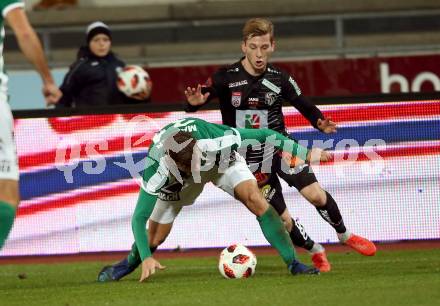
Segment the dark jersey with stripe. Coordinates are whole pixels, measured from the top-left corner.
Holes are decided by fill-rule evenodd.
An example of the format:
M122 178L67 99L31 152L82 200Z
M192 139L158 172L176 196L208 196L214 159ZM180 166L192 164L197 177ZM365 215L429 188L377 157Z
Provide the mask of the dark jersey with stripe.
M219 100L223 123L232 127L247 128L269 128L286 135L287 133L282 110L283 101L287 101L301 112L315 128L318 118L324 118L322 114L317 107L303 97L300 89L293 77L281 70L269 64L264 73L258 76L252 76L244 69L243 64L239 61L229 66L221 68L209 78L201 92L210 92L209 101L215 98ZM264 152L264 146L260 148L248 151L246 158L249 164L272 160L274 150L268 149ZM186 111L194 111L199 108L188 105Z

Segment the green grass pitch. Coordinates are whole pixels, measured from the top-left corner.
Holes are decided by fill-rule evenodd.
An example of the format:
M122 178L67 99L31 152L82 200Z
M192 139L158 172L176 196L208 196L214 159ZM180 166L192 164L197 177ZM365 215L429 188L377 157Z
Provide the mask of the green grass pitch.
M274 255L259 255L256 275L250 279L240 280L227 280L222 278L217 269L217 257L161 259L161 263L167 266L166 270L157 273L145 283L138 283L139 270L119 282L102 284L96 282L97 273L105 263L87 262L63 264L35 265L0 265L0 305L59 305L63 306L88 305L162 305L166 306L179 305L207 305L211 306L224 305L260 305L277 306L296 305L300 306L313 305L382 305L440 305L440 249L427 250L381 251L375 256L367 258L354 253L330 253L328 257L334 266L332 272L318 276L290 276L280 258ZM310 263L309 256L302 254L300 259ZM27 275L22 279L17 276L23 273Z

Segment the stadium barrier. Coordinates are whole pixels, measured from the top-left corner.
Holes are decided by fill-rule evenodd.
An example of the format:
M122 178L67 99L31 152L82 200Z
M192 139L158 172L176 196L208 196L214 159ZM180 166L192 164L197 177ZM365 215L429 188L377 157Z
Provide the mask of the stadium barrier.
M191 116L217 123L221 122L220 111L211 109L189 114L179 111L172 111L169 106L153 111L148 108L114 108L87 110L15 112L15 131L21 175L21 202L13 230L0 256L58 254L128 250L133 240L130 221L136 202L139 188L136 177L141 170L152 137L158 129L181 118ZM427 239L440 239L440 201L440 99L422 100L404 100L367 102L366 98L340 100L346 104L324 105L319 108L339 124L338 133L330 135L320 134L292 107L286 107L285 114L288 132L304 144L320 144L335 152L335 162L312 167L322 186L331 193L338 203L348 228L375 241ZM185 207L176 221L174 229L161 249L221 247L236 242L252 246L267 245L254 216L235 200L209 184L193 206ZM333 230L295 190L283 184L284 192L289 210L306 228L309 234L318 242L336 242L337 238ZM258 119L249 124L258 127Z

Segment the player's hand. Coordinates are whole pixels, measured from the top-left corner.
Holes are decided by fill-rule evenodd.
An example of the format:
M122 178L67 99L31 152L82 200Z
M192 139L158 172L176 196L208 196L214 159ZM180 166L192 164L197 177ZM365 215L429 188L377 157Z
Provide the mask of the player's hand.
M42 91L46 101L46 106L54 105L55 104L60 100L63 94L62 93L58 87L53 83L46 83L48 84L44 84Z
M308 152L307 157L307 161L312 164L315 163L323 162L327 162L332 160L333 156L332 154L324 150L317 148L313 148Z
M161 265L157 260L152 257L147 257L142 263L142 273L139 282L142 282L155 273L157 268L161 270L165 269L166 267Z
M209 96L210 93L208 92L204 94L203 95L201 91L202 87L199 83L196 88L187 87L186 91L185 89L185 94L187 101L190 105L196 106L204 104L207 100Z
M327 134L334 133L337 131L337 127L336 123L332 121L330 117L323 120L322 119L318 119L317 124L317 128L318 126L319 130Z

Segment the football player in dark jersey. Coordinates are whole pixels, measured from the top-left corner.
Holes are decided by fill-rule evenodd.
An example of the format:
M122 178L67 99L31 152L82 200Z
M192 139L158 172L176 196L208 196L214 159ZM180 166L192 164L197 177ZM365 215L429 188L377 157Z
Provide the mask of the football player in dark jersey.
M299 111L310 123L314 127L324 133L334 133L337 129L336 125L330 118L326 118L317 107L303 96L299 87L293 77L267 62L275 48L273 25L269 20L261 18L254 18L247 21L243 28L242 50L244 57L230 66L221 68L212 75L204 86L188 87L185 92L187 103L185 110L189 112L197 111L201 106L213 99L218 99L224 124L234 127L253 128L269 128L287 135L282 108L282 102L287 101ZM340 241L362 254L368 256L374 255L376 251L375 245L368 240L349 231L345 226L337 204L330 194L320 186L310 166L290 167L287 161L278 154L273 155L273 150L268 150L261 147L251 149L247 152L246 160L257 178L262 191L268 201L278 212L282 216L294 244L310 251L314 265L323 272L330 271L330 266L322 246L312 240L306 233L303 227L290 216L283 197L279 178L285 180L289 186L295 187L317 210L324 220L334 228Z

